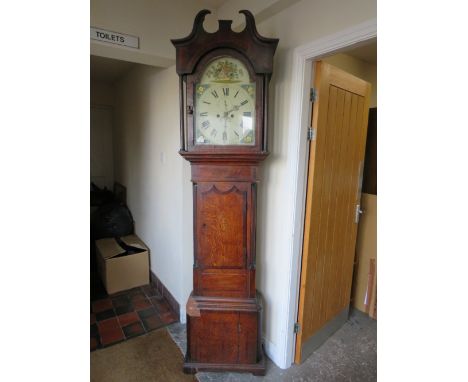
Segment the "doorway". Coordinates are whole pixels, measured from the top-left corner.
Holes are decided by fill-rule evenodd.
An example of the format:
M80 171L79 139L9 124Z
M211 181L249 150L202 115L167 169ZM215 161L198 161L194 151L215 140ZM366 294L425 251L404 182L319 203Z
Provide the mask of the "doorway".
M142 94L145 90L140 82L132 81L134 72L140 73L149 68L140 64L103 57L90 56L91 84L90 88L91 108L90 138L91 170L91 207L90 280L90 350L94 351L109 347L156 330L179 320L178 313L180 309L172 296L151 271L149 253L151 249L144 241L137 236L130 203L134 195L139 193L138 182L129 180L126 174L139 173L143 159L140 142L134 138L139 132L138 127L139 121L133 113L147 97L127 97L129 92L128 85L135 85L135 94ZM152 202L150 197L146 203Z
M361 203L361 191L362 179L365 171L368 184L376 183L376 155L370 155L372 163L364 165L364 154L366 145L369 105L376 106L376 41L372 40L364 46L328 57L314 63L313 87L319 99L314 100L310 122L313 129L309 148L307 194L305 205L304 234L300 279L296 333L295 362L299 363L305 359L347 321L352 296L357 295L357 299L352 305L372 316L376 315L376 279L375 268L376 254L372 245L375 241L375 220L368 219L359 233L358 256L355 257L357 235L362 203L366 204L370 214L376 214L371 195L364 195ZM371 131L370 153L376 152L376 133ZM371 82L375 87L371 94ZM364 288L365 292L364 302L362 292Z

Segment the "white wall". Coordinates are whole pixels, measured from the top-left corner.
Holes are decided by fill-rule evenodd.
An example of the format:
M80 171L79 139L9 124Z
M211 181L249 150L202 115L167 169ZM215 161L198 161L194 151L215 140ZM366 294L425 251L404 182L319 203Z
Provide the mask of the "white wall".
M207 1L200 0L131 0L91 0L91 26L140 37L140 49L135 49L113 44L109 44L91 39L91 54L99 56L118 59L132 62L161 67L169 67L175 63L175 51L170 41L171 38L183 37L189 34L192 28L194 17L199 10L210 7ZM206 22L207 28L215 29L217 23L214 16L208 15Z
M184 178L184 160L178 155L179 143L179 133L178 80L174 67L159 70L151 67L138 65L120 81L116 83L116 106L115 153L115 180L127 186L127 201L136 223L136 232L149 247L151 251L151 269L161 280L181 305L185 305L184 287L192 281L182 277L190 265L182 262L182 249L187 245L182 242L183 226L183 185L189 180Z
M91 106L90 115L90 169L91 181L100 188L106 187L109 191L113 189L114 179L113 154L113 142L112 109L108 107L98 106Z
M90 114L90 165L91 181L101 188L106 187L112 191L114 180L113 155L113 115L114 93L113 87L107 82L95 81L91 81L90 92L91 107Z
M105 106L112 107L114 104L114 95L115 91L112 84L102 81L92 80L90 86L90 97L91 105L98 106Z
M356 58L344 53L339 53L325 58L322 60L349 73L370 83L371 85L371 96L369 108L377 107L377 65L371 64Z
M179 156L178 83L174 66L160 71L149 68L135 68L119 83L117 100L118 126L116 140L116 165L116 180L127 185L129 205L135 217L137 232L151 248L152 269L183 307L192 288L192 200L189 165ZM289 279L291 274L289 254L293 235L291 212L294 207L290 195L294 185L288 170L288 129L292 71L292 51L298 46L376 17L376 0L320 0L280 1L276 9L263 9L262 14L265 19L256 26L261 35L280 38L271 86L272 119L270 129L270 156L264 163L259 187L258 210L257 285L265 300L264 329L267 355L283 369L291 365L286 353L288 331ZM239 0L234 14L232 10L233 0L217 11L223 18L232 19L237 17L237 9L249 9L250 2ZM178 23L172 37L184 37L191 29L193 19ZM125 33L118 25L124 15L106 26ZM140 14L142 26L147 15ZM161 153L165 153L165 162L161 163Z

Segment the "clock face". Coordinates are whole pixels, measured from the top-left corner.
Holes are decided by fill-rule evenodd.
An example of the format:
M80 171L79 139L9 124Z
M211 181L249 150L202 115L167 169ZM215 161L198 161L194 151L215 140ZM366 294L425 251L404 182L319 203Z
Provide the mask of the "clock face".
M195 145L255 145L255 119L256 115L255 88L255 82L251 82L249 74L243 63L239 60L231 57L222 57L214 60L209 63L200 80L195 86L195 106L194 110L195 130Z

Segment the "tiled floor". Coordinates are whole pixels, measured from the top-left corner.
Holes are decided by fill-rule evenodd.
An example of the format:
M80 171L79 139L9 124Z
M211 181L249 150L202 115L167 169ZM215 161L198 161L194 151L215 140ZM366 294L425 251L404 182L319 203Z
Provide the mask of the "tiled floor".
M91 340L91 351L118 343L123 341L146 333L150 331L178 321L177 315L172 311L170 306L167 302L160 294L154 286L149 285L110 295L103 293L93 293L94 297L91 306L91 328L90 332Z

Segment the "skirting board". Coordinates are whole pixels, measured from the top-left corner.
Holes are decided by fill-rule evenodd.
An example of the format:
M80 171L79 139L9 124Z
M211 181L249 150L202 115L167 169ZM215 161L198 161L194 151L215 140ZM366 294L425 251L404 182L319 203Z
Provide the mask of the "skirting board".
M178 317L179 322L180 320L180 306L179 304L166 287L155 274L151 271L150 270L151 280L151 284L153 284L163 297L164 297Z
M343 326L346 322L348 318L349 314L349 305L341 311L337 316L330 321L315 334L311 337L303 344L302 349L302 358L301 362L303 362L316 350L334 333Z
M267 338L263 337L264 350L268 358L269 358L277 365L283 369L287 369L282 367L281 367L278 362L279 359L281 359L281 354L280 354L277 346L272 342L267 339Z

